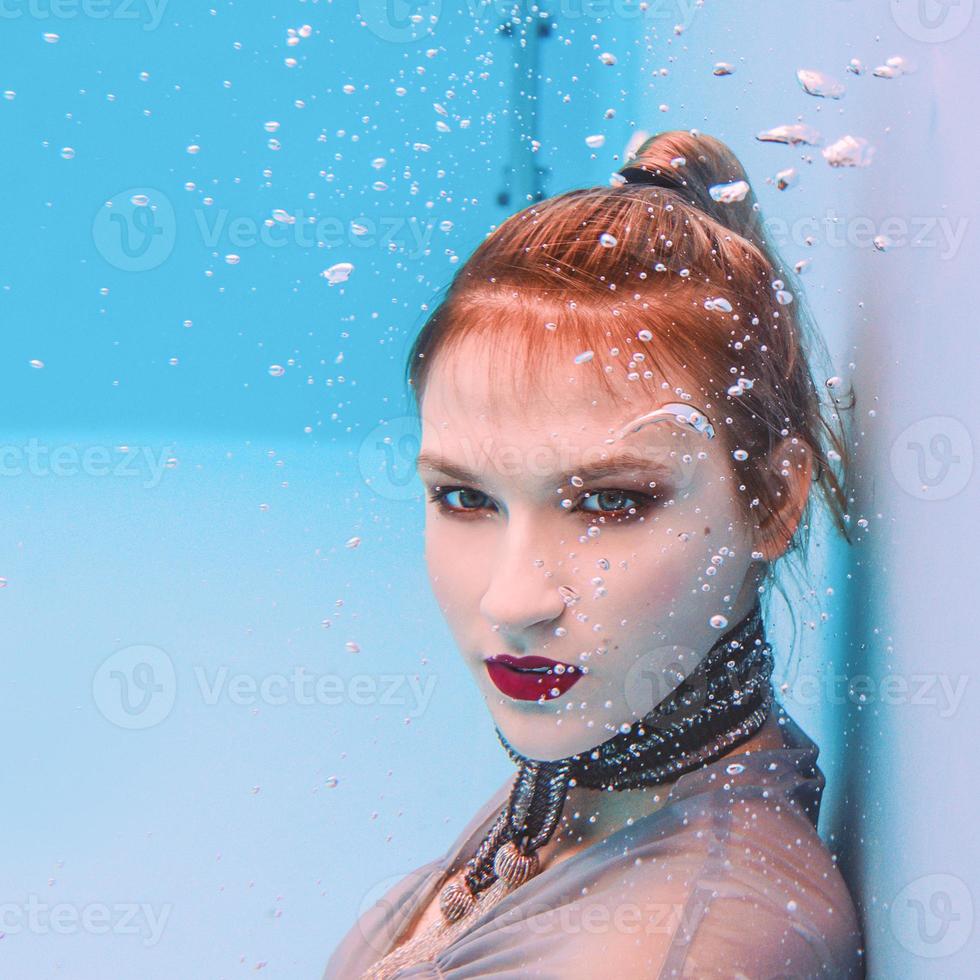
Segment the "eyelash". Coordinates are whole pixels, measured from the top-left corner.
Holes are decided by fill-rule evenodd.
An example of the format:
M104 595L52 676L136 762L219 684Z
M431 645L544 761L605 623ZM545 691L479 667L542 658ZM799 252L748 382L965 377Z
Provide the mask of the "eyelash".
M588 492L582 494L579 504L590 497L605 493L622 495L635 503L634 507L603 511L582 511L592 520L605 517L614 520L632 520L646 513L660 498L655 495L623 490L619 488L604 488ZM427 495L429 501L436 504L440 512L455 517L463 517L477 513L483 508L453 508L448 505L445 498L451 493L462 491L473 491L486 498L487 495L466 486L440 486L429 491Z

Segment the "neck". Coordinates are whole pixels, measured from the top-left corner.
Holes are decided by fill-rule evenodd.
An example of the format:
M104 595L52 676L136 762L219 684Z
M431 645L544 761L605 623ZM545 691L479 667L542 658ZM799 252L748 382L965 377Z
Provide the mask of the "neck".
M666 804L672 788L680 775L658 784L615 792L576 785L569 788L561 820L554 836L538 851L542 868L561 862L581 850L657 811ZM747 740L732 747L721 758L781 746L784 740L774 707L762 727Z
M500 876L514 888L536 873L541 864L536 852L549 846L564 819L566 844L585 846L593 840L574 826L582 811L566 807L569 790L583 788L599 793L592 801L583 826L589 826L597 806L603 810L602 832L630 819L634 806L641 813L662 804L666 783L718 759L757 734L769 714L772 703L772 652L765 639L758 596L750 611L723 634L691 674L671 694L633 725L587 752L556 761L536 761L519 755L498 730L498 737L519 768L508 800L458 880L446 884L439 897L444 918L454 922L474 909L477 895ZM622 796L623 791L641 794L606 805L604 796Z

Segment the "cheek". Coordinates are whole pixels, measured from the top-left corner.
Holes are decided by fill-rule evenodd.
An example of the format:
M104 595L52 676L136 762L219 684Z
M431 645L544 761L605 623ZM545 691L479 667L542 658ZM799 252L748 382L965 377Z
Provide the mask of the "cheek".
M485 566L477 536L467 532L467 528L454 527L446 519L427 515L425 531L425 559L433 593L447 617L459 616L481 596L480 584L484 579Z
M592 618L600 621L619 647L628 651L637 639L648 640L655 631L663 630L665 635L690 633L690 629L723 609L725 596L734 597L740 590L751 561L751 544L742 515L726 492L679 496L675 505L659 510L631 533L608 531L594 542L594 555L605 557L610 567L600 572L605 595L595 601L585 603ZM595 568L591 562L582 562L583 570ZM592 597L594 590L588 589L585 594Z
M730 479L715 476L704 484L699 493L678 501L672 523L673 540L684 547L688 559L692 564L693 577L700 580L698 584L726 581L730 584L740 569L744 572L751 558L751 539L739 501L732 496L733 484Z

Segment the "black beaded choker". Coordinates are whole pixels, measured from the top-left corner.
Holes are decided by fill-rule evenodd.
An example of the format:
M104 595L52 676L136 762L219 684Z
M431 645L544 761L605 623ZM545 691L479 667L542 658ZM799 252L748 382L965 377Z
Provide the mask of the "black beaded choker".
M462 918L475 906L476 896L499 877L515 888L538 872L537 850L548 842L557 827L569 787L577 784L596 789L623 790L658 784L713 761L755 733L765 721L773 702L771 648L766 639L759 600L750 612L721 636L693 672L646 716L589 751L556 761L531 760L516 752L497 729L498 738L519 769L508 800L463 872L446 885L439 896L443 917L451 922Z

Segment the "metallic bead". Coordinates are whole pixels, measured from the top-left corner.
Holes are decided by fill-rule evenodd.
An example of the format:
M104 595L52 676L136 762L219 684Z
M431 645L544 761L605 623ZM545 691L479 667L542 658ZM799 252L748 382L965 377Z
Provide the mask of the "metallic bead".
M500 847L495 856L494 863L494 871L497 876L513 887L517 887L538 873L539 861L536 852L525 854L521 852L515 842L508 841Z
M475 897L463 878L459 878L447 884L442 890L439 899L440 910L444 918L450 922L455 922L471 911L475 904Z

